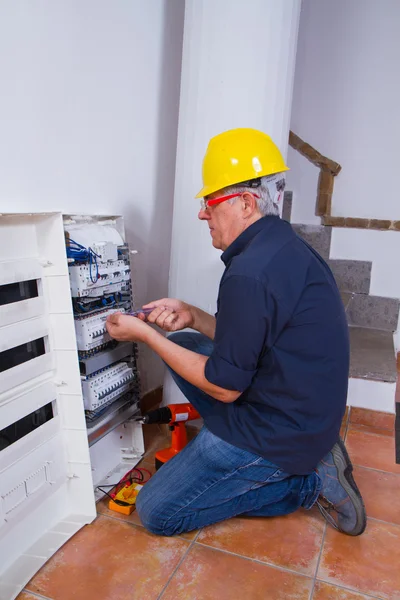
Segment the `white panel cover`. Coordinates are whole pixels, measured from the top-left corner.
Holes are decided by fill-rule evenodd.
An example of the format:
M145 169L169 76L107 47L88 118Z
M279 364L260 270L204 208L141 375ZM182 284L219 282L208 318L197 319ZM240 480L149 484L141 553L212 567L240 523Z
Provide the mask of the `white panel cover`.
M90 460L82 398L64 238L62 214L32 214L28 215L0 215L0 285L36 279L38 283L38 297L7 304L0 307L0 352L8 351L39 338L44 338L45 353L0 372L0 430L3 434L0 452L0 600L13 600L47 559L84 524L92 521L96 514L93 493ZM68 461L71 452L67 444L74 442L74 426L82 422L80 445L74 449L74 459L80 468ZM37 419L36 410L52 403L53 415L47 411L47 423ZM69 394L74 394L74 402L69 405ZM77 514L77 506L81 506L82 514Z

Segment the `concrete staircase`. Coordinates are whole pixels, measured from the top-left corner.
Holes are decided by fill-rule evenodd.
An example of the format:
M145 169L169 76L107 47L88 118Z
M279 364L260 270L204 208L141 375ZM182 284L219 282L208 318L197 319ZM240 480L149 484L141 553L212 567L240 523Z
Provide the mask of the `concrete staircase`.
M391 412L395 411L395 392L397 376L397 369L393 334L397 328L400 303L399 299L370 295L370 286L372 263L367 261L330 259L330 252L332 228L328 226L297 224L292 224L294 230L326 260L332 271L338 285L346 311L350 334L351 358L348 405ZM285 193L283 217L290 222L291 194Z

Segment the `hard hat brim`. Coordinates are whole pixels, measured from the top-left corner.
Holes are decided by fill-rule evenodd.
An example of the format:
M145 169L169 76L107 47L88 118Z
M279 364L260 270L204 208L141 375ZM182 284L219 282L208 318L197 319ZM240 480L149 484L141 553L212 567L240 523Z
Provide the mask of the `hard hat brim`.
M207 196L219 190L224 189L224 187L231 187L229 186L240 184L242 180L237 180L239 181L234 181L226 185L221 187L217 185L218 186L205 186L201 189L199 193L196 194L195 199L199 199ZM275 170L271 172L266 172L258 174L255 178L257 178L275 174ZM279 173L288 171L291 169L287 166L279 169Z

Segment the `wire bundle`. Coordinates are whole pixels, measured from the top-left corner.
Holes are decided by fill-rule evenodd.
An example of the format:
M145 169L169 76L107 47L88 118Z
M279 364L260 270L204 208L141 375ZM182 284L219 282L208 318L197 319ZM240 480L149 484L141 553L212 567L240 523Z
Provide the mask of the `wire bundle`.
M119 291L117 293L107 296L82 301L82 299L73 299L73 307L75 313L80 314L90 312L97 310L104 310L104 308L111 308L119 306L122 302L122 295Z
M96 283L99 277L99 271L98 267L97 258L99 258L99 255L93 251L91 247L86 248L86 247L76 242L70 238L66 238L66 244L67 258L73 259L75 263L76 262L81 263L89 262L89 269L90 279L92 283ZM92 270L92 265L94 264L96 268L96 273L93 279Z
M134 483L137 483L142 485L148 481L152 475L147 469L140 467L135 467L126 473L118 483L103 485L105 486L97 486L96 490L97 489L106 495L117 504L123 506L127 506L130 504L125 502L115 499L115 497L119 490L127 483L130 485ZM111 488L115 488L115 490L110 493L105 490L104 487ZM145 481L143 472L144 474L145 472L148 476ZM135 471L138 475L132 475Z

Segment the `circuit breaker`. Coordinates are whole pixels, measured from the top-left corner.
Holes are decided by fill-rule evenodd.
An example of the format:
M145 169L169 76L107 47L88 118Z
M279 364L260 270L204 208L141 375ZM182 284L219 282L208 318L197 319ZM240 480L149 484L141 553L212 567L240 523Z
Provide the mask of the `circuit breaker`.
M121 307L120 309L115 309L101 310L97 311L93 314L91 313L82 315L80 314L75 316L75 327L77 342L77 347L81 357L88 354L92 354L99 351L107 346L111 340L106 328L106 321L108 316L116 312L125 312L125 309Z
M106 404L108 404L130 389L131 385L135 379L135 374L132 367L123 361L116 364L100 370L91 375L87 376L82 382L84 405L85 409L89 411L93 411Z
M71 284L71 292L74 297L101 297L112 293L121 292L127 289L126 284L129 284L130 278L130 267L121 260L110 261L105 264L100 264L94 261L87 264L77 264L69 268L69 273ZM93 253L94 258L97 259L97 253Z

